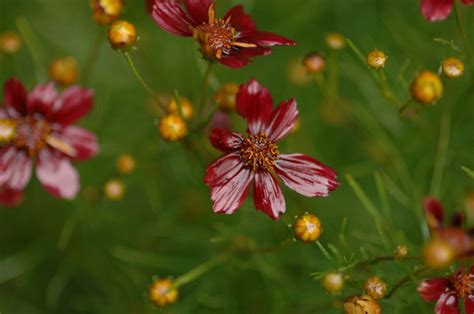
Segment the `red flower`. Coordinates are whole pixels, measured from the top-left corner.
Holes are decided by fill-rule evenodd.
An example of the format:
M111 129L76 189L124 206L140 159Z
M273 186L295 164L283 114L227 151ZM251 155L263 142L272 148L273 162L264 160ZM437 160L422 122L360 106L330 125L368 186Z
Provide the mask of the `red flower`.
M269 54L273 51L269 47L277 45L294 45L295 42L274 33L258 31L255 22L244 11L243 6L239 5L230 9L222 19L216 17L216 13L213 0L184 0L185 11L178 0L155 0L153 8L152 17L161 28L174 35L192 37L200 44L203 55L210 60L217 60L224 65L234 68L240 68L250 63L250 58Z
M460 298L464 299L465 313L474 313L474 266L471 266L470 272L466 273L462 268L455 273L448 277L438 277L429 279L422 282L418 287L418 291L422 298L427 302L437 301L435 308L435 314L460 314L459 303Z
M155 1L156 0L145 0L146 11L148 14L152 14L153 9L153 5Z
M432 235L437 237L447 242L454 250L458 257L472 254L473 252L471 244L473 240L470 231L463 229L464 217L462 213L458 213L454 214L450 225L444 225L444 209L442 204L435 198L431 197L427 197L424 202L425 213L428 226Z
M214 129L210 136L211 144L226 154L212 163L207 169L204 180L211 189L211 196L214 211L218 213L232 214L241 206L245 199L252 181L254 188L253 198L256 209L261 210L271 218L276 220L285 210L285 200L280 187L273 174L276 174L286 186L305 196L311 197L326 196L339 185L336 174L333 170L310 157L300 154L280 154L276 143L289 134L293 128L298 115L297 105L294 99L283 102L273 111L273 96L254 79L241 87L237 95L237 112L246 119L248 124L247 136L223 129Z
M21 191L13 190L7 187L4 187L0 188L0 203L2 206L9 207L15 207L19 205L23 200L23 192Z
M4 86L4 107L0 108L0 127L2 135L7 134L12 134L5 138L7 143L0 148L0 186L6 186L13 191L22 191L26 186L31 178L33 163L36 162L36 176L49 193L57 197L70 199L74 198L79 189L79 176L70 161L90 159L99 150L95 135L81 128L70 125L92 110L93 103L93 92L76 86L68 88L58 95L54 84L50 83L36 86L28 95L21 82L15 79L9 79ZM6 132L10 126L12 133Z
M450 14L453 8L455 0L421 0L421 10L423 15L427 20L431 22L445 20ZM461 0L465 5L473 4L474 0Z

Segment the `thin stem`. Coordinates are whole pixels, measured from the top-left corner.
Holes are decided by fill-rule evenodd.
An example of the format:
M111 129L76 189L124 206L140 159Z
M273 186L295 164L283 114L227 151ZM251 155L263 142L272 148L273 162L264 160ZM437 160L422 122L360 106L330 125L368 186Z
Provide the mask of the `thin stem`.
M139 73L129 53L125 51L126 52L123 52L126 59L132 71L137 79L142 85L152 98L155 103L165 112L166 112L166 108L156 96L153 91L144 80L140 74Z
M173 285L176 289L196 279L207 272L226 260L230 256L227 254L221 254L201 264L190 271L182 275L175 280Z
M201 117L201 115L204 109L207 100L207 96L209 87L210 79L214 62L209 61L207 64L207 68L205 73L204 75L202 88L201 93L201 98L198 110L198 117Z
M353 51L361 62L365 65L366 65L366 58L360 49L349 39L347 39L347 42L349 46Z
M88 56L82 72L82 83L84 86L87 85L95 63L97 59L99 51L101 46L103 33L102 28L99 27L95 38L92 45Z
M435 162L434 170L432 179L431 188L431 194L439 196L440 188L443 174L446 163L449 144L450 137L451 119L451 113L447 109L442 117L440 129L440 133L438 145L438 150Z
M387 299L393 296L397 290L404 286L407 283L415 277L419 275L428 270L429 269L425 267L421 267L421 268L412 273L409 274L403 277L397 282L386 296Z
M465 31L463 23L461 16L461 13L459 5L456 1L455 3L455 15L456 23L458 30L461 35L466 51L466 53L468 56L471 66L474 66L474 56L472 53L471 45L470 44L469 39L466 32Z

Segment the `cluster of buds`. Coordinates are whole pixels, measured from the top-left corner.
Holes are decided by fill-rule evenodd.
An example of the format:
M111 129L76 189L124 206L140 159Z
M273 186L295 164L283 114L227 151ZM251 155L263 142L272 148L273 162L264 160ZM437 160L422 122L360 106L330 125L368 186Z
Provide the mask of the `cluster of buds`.
M187 124L186 122L192 119L194 115L194 110L192 102L188 99L184 97L179 97L179 103L177 103L177 99L173 98L169 99L167 106L167 114L159 120L158 127L157 125L159 134L164 140L172 142L181 140L187 135L188 131Z
M124 181L117 176L116 178L109 179L105 184L103 189L105 197L110 200L114 201L118 201L122 199L126 193L126 189ZM136 162L133 156L127 153L123 153L117 158L115 163L116 169L119 175L128 175L132 174L136 167Z

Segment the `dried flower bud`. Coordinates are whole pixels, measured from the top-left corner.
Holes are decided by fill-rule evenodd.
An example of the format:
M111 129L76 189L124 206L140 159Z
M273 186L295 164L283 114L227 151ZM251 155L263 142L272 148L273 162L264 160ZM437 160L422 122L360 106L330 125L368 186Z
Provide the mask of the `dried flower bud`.
M184 97L180 97L180 101L183 118L186 120L190 120L193 117L194 113L193 106L190 100ZM167 107L168 113L173 114L180 115L179 109L177 105L176 101L173 97L169 102Z
M105 25L109 24L115 20L121 13L123 6L122 0L90 0L90 4L93 14L94 18L99 25Z
M371 68L375 69L379 69L384 67L386 62L388 58L388 56L382 51L375 49L368 54L366 58L367 65Z
M14 137L16 133L16 125L15 121L8 119L0 119L0 142L5 143L10 142Z
M455 253L452 247L446 242L440 239L433 239L425 245L423 252L423 256L425 264L429 267L436 269L442 269L447 267L451 264L455 257Z
M346 39L342 34L338 33L330 33L326 35L325 40L328 47L334 50L341 50L345 48L346 44Z
M401 244L396 247L394 251L394 256L396 260L402 260L407 257L408 253L408 249L406 245Z
M445 59L442 63L442 69L444 74L449 78L458 78L462 76L464 72L465 67L463 62L459 59L457 58L452 57Z
M321 281L323 288L327 291L331 293L337 293L341 291L343 289L344 285L344 276L342 273L336 272L329 272L324 275Z
M163 307L167 306L176 302L178 298L178 290L173 287L173 282L169 279L157 279L152 284L149 289L149 298L155 305L159 307Z
M363 296L355 296L348 299L344 303L344 308L345 314L381 314L381 308L377 301L373 300L370 296L365 295Z
M303 59L303 64L308 72L311 73L322 73L326 67L326 63L325 59L321 54L317 53L312 53L308 55Z
M116 162L116 167L118 172L122 174L129 174L133 172L135 168L136 165L135 160L131 155L127 154L121 154L118 158Z
M112 179L108 181L107 181L105 185L104 186L104 193L107 198L111 200L116 201L122 199L125 193L125 188L124 184L121 180L117 179Z
M431 71L423 71L415 78L411 86L411 90L412 98L418 102L425 105L434 103L438 101L442 97L443 93L443 84L439 76L435 73Z
M297 218L293 226L296 238L303 242L308 243L314 242L320 237L322 230L320 221L318 217L312 214L307 213L300 217Z
M386 295L387 291L387 286L385 282L380 279L380 278L375 276L368 279L365 284L365 293L373 299L377 300L382 298Z
M135 43L137 39L137 35L135 26L127 21L120 20L112 23L109 29L108 34L108 38L111 45L113 49L118 50L126 51L130 49Z
M78 70L77 61L72 57L67 57L65 58L57 58L50 64L49 71L50 78L57 83L63 86L73 85L76 81L78 76Z
M169 141L176 141L180 140L186 136L187 132L187 127L185 123L182 118L178 115L174 114L169 114L161 119L158 126L159 132L162 138Z
M19 51L21 47L22 43L20 38L18 34L15 32L10 31L0 34L0 52L2 52L6 54L13 54Z
M239 85L235 83L230 82L223 85L217 90L214 96L214 100L217 104L220 110L226 112L230 112L235 111L236 105L236 96L239 90Z

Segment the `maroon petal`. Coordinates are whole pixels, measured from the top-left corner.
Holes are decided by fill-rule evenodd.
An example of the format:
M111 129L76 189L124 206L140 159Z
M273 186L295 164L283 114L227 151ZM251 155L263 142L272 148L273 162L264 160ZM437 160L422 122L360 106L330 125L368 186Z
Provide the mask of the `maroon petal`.
M200 24L209 22L209 14L208 16L210 5L211 7L212 1L210 0L184 0L185 5L188 12L197 24Z
M237 153L228 154L216 160L208 166L204 179L204 182L211 188L224 185L225 184L240 172L244 165L241 158L239 153L235 152Z
M450 14L452 10L454 4L454 0L421 0L421 11L424 17L430 22L437 21L445 20Z
M462 0L463 3L467 5L472 4L474 4L474 0Z
M247 65L251 62L248 58L237 55L226 55L228 56L224 56L217 61L223 65L231 68L238 69L236 68L241 68Z
M29 93L28 98L27 110L29 114L39 113L45 116L49 115L52 112L55 101L57 98L58 94L54 83L50 82L51 83L37 85L33 90Z
M423 204L425 212L427 222L428 226L432 229L436 229L441 227L443 226L444 214L444 210L443 206L436 198L432 197L426 197Z
M474 313L474 294L468 294L464 299L465 312L468 313Z
M454 227L462 227L464 223L465 219L464 213L462 212L455 212L452 217L451 225Z
M153 6L155 2L155 0L145 0L146 10L147 13L151 15L153 10Z
M177 0L156 0L153 9L152 16L155 22L164 30L172 34L180 36L192 36L192 32L191 30L193 22L191 20L183 10Z
M21 114L25 114L26 110L27 96L26 90L21 82L15 78L11 78L4 83L4 105L7 107L12 107L17 112Z
M213 116L211 120L208 124L206 128L208 133L210 134L212 129L213 130L218 128L226 130L230 130L232 127L232 121L230 116L227 112L217 111Z
M285 200L281 189L278 183L274 177L267 171L260 171L255 174L254 189L254 202L256 209L261 210L271 218L275 220L279 218L279 216L285 212L286 208Z
M248 123L248 129L251 134L257 135L265 130L267 124L273 110L273 99L268 89L264 88L254 78L246 84L241 86L237 95L237 112L246 119Z
M24 196L22 191L14 190L13 190L9 188L4 188L0 190L0 205L1 205L5 207L15 207L19 205L19 204L23 202Z
M295 99L291 99L280 104L277 109L273 113L270 122L266 130L266 133L273 142L277 142L288 135L294 127L299 114L297 107L297 103Z
M239 41L257 44L257 45L266 47L278 45L294 45L297 43L292 40L286 38L277 34L269 32L257 31L248 32L242 33L239 37Z
M250 185L253 178L253 171L247 168L241 168L239 172L235 176L229 180L223 185L212 188L211 195L211 199L213 202L213 208L216 213L220 213L231 214L235 212L242 204L247 196Z
M256 25L254 21L252 20L251 16L245 13L242 5L237 5L230 9L226 14L223 20L227 20L230 16L230 23L234 28L240 32L250 31L254 31L256 29Z
M238 50L231 52L230 56L234 56L242 58L251 58L261 56L266 56L271 54L272 53L272 49L271 48L261 47L254 47L252 48L242 48Z
M23 190L26 186L31 178L32 168L32 163L31 159L24 150L18 150L12 146L8 146L3 148L0 152L0 185L8 186L10 188L14 190Z
M449 292L451 291L446 291L441 295L436 304L435 309L435 314L460 314L459 306L459 302L458 298L455 293Z
M240 148L243 140L244 139L242 135L238 133L223 129L216 128L212 131L209 137L211 142L214 147L224 152L229 152L234 151Z
M299 154L283 155L285 154L279 156L279 160L276 161L274 166L277 174L285 184L287 186L300 194L310 197L323 196L327 196L333 190L339 186L336 174L333 170L314 159L305 155Z
M78 174L68 159L47 149L42 149L39 154L37 161L36 173L37 177L43 186L49 193L58 198L73 199L78 192L80 187Z
M79 127L69 126L59 131L52 133L51 137L60 141L68 146L68 149L60 150L74 160L86 160L91 158L97 154L99 150L99 146L97 142L96 136L92 133L86 130Z
M432 302L438 300L441 295L450 285L449 280L446 278L438 277L440 278L432 278L421 282L417 289L420 295L424 301L428 302Z
M91 111L93 104L93 98L94 92L90 89L85 89L75 86L67 89L55 100L52 111L46 118L51 121L66 125L73 123Z

